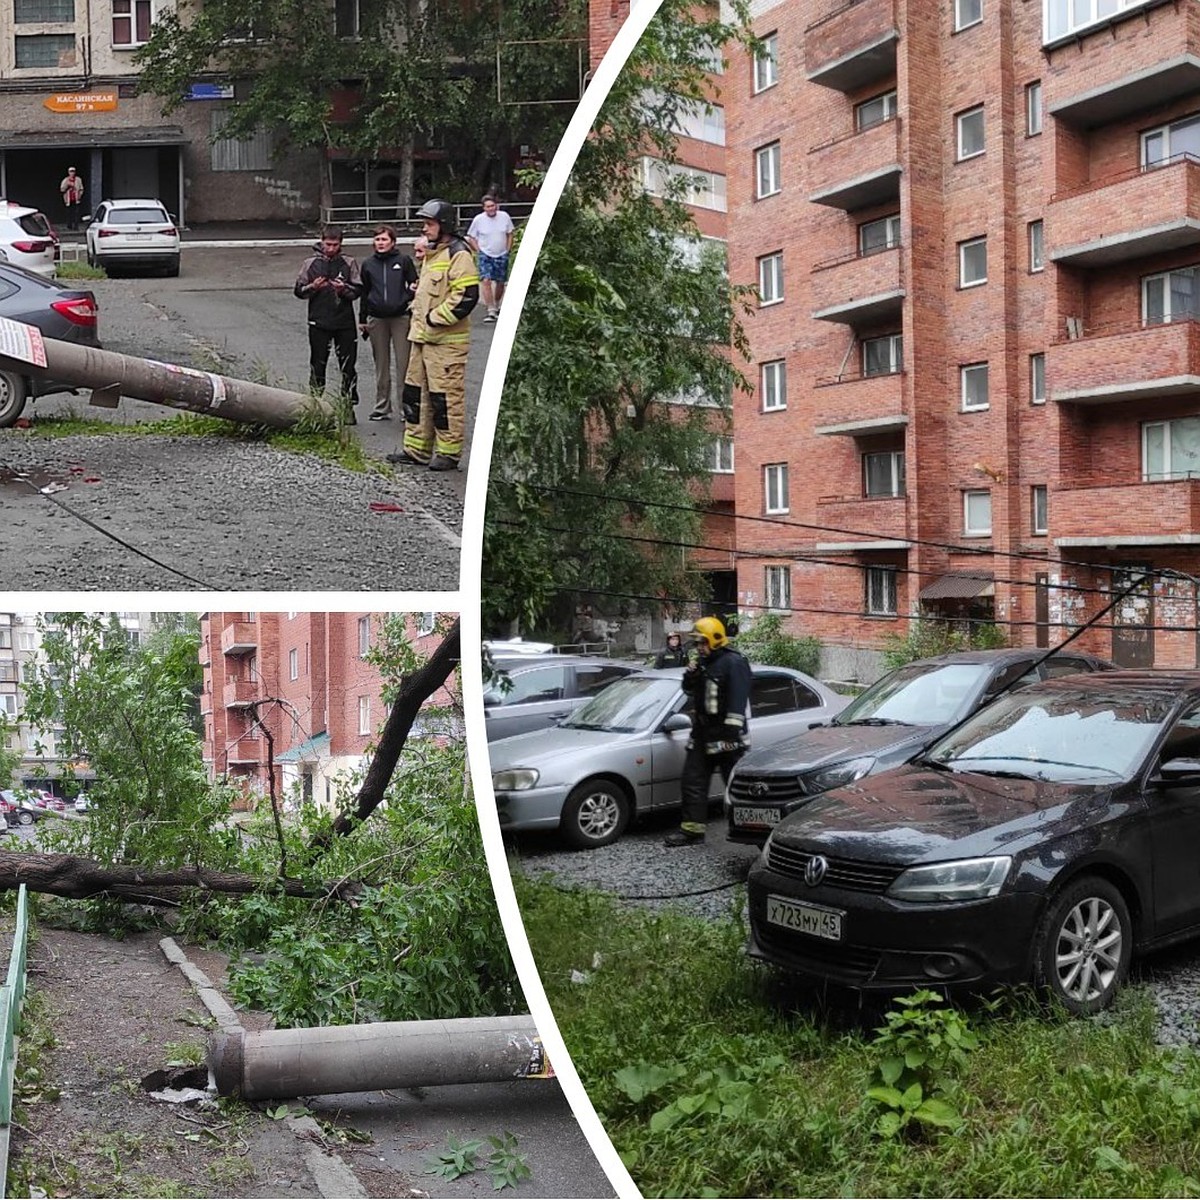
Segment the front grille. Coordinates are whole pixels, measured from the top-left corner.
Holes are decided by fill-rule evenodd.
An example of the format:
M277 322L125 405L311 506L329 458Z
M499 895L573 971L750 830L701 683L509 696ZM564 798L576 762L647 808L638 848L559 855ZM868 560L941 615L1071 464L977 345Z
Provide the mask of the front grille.
M805 792L795 776L758 776L735 773L729 784L729 796L731 801L767 805L791 802L804 798Z
M775 953L784 962L799 970L805 970L815 974L833 974L847 982L866 982L874 978L878 971L882 956L878 949L822 940L761 922L755 922L755 937L761 948Z
M824 856L828 865L821 886L882 895L903 871L903 867L857 860ZM815 855L809 852L772 842L768 846L767 862L769 869L783 875L803 879L807 865Z

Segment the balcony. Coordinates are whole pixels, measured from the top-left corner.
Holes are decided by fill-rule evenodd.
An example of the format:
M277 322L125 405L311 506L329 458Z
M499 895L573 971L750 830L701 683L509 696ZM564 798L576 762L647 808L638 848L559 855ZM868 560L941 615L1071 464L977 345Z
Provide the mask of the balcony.
M809 201L848 211L899 200L901 171L899 156L899 119L893 119L815 147L809 151L808 165Z
M257 681L244 679L232 679L225 682L223 690L223 704L226 709L249 706L259 698L259 685Z
M1051 497L1051 530L1056 545L1062 547L1105 547L1200 544L1200 479L1185 479L1118 485L1057 489Z
M814 308L811 315L815 319L854 325L876 324L885 321L899 321L905 295L901 277L901 255L897 246L864 256L856 254L818 264L812 269L811 298Z
M257 622L235 621L223 629L221 637L222 653L226 655L236 655L257 651L259 640Z
M1184 320L1149 326L1135 325L1098 331L1093 335L1050 345L1045 353L1049 399L1058 403L1101 404L1200 394L1200 323L1194 320Z
M908 547L907 496L865 497L824 496L817 499L815 523L819 528L817 550L829 553L845 553L903 549Z
M814 398L821 417L813 432L820 435L863 436L904 431L909 419L903 412L903 371L891 374L868 376L857 374L815 380L817 391Z
M896 74L898 32L896 25L894 0L849 0L806 28L804 37L806 78L810 81L846 93L889 79Z
M255 764L263 761L262 742L260 738L243 735L229 748L227 759L230 764Z
M1052 261L1087 268L1107 266L1200 243L1200 158L1187 154L1152 169L1134 169L1053 197L1047 211L1048 255Z

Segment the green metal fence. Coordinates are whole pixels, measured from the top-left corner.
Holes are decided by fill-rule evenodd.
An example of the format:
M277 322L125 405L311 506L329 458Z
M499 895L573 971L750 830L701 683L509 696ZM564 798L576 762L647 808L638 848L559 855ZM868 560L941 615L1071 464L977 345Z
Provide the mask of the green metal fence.
M0 1049L0 1200L6 1195L7 1173L12 1110L13 1090L18 1041L21 1030L21 1019L26 988L26 965L28 941L28 906L26 888L23 884L19 888L12 947L6 981L0 988L0 1030L3 1040Z

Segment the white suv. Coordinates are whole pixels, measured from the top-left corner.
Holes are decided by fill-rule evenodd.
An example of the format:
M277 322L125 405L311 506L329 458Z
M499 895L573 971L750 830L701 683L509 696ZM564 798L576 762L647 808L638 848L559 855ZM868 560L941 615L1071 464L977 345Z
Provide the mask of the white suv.
M0 199L0 260L51 278L55 278L58 249L58 237L46 217L38 210Z
M180 266L180 236L173 217L158 199L121 199L102 201L91 218L87 220L86 242L88 264L94 267L157 267L170 276L178 276Z

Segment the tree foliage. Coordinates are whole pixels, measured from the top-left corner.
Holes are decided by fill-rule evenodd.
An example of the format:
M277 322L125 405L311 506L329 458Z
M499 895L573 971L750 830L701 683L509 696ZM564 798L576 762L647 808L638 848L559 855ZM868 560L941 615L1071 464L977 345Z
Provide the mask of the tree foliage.
M712 52L738 32L717 20L699 20L682 0L665 0L607 99L592 138L585 144L541 251L511 360L497 427L484 540L484 625L496 631L517 619L526 629L566 624L576 597L590 592L695 595L696 579L686 568L684 545L696 542L709 484L706 456L714 438L726 430L732 392L745 383L728 347L744 349L738 318L742 298L728 283L721 248L704 244L677 195L655 200L644 193L635 165L646 152L667 163L675 161L675 130L683 110L703 101Z

